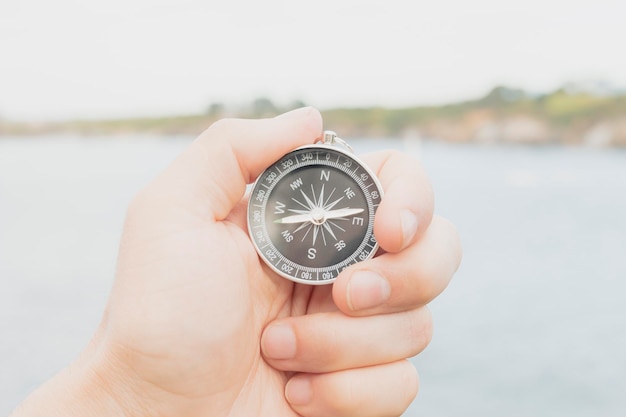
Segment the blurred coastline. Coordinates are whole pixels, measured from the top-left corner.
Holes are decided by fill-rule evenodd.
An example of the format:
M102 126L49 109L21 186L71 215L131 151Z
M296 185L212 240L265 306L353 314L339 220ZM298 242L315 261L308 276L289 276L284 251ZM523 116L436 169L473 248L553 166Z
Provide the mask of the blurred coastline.
M557 144L599 147L626 147L626 90L613 88L605 82L569 83L554 91L543 94L532 94L523 90L504 86L495 87L485 95L477 99L443 105L396 108L373 107L322 109L326 127L342 132L343 137L408 138L433 138L452 143L512 144ZM74 134L83 136L150 135L155 136L196 135L216 120L225 117L255 118L272 116L305 105L303 101L296 101L284 106L275 105L269 98L257 98L248 105L232 108L221 103L213 103L202 113L186 115L116 119L39 122L0 120L0 139L4 136L31 136L65 134Z

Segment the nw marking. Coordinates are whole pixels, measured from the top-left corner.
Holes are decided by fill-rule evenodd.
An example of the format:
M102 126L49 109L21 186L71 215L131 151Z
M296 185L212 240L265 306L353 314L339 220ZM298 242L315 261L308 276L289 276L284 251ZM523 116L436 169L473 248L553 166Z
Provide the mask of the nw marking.
M298 180L293 181L290 185L293 191L294 190L298 189L299 187L303 185L303 182L301 178L296 179Z

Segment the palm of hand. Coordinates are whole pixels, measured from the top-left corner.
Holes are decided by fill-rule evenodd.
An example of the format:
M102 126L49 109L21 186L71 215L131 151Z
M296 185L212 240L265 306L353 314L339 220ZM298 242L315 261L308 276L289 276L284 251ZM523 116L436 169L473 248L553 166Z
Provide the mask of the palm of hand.
M259 342L262 331L270 321L287 316L335 310L330 286L312 287L297 285L277 276L261 263L245 231L245 205L242 201L226 220L217 222L189 213L183 217L176 208L161 205L159 218L174 219L171 223L162 223L157 230L144 230L139 218L135 227L131 209L127 226L126 240L130 242L120 259L118 277L111 302L117 304L111 311L127 313L124 317L117 315L108 318L113 345L117 345L130 360L126 360L142 384L151 385L170 402L174 397L183 410L193 404L193 409L208 415L263 415L286 416L296 415L291 409L284 397L284 390L289 374L270 367L262 358ZM162 254L147 260L145 254ZM136 294L137 298L129 299L127 294ZM188 219L181 225L180 218Z

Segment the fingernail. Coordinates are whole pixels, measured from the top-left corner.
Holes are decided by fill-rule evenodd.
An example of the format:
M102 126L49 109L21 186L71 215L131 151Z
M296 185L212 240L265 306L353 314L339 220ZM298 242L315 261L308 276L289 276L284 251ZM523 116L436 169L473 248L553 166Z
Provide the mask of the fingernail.
M382 304L389 298L391 290L388 282L378 274L370 271L357 271L352 276L348 284L347 291L347 302L350 309L354 311L368 309Z
M265 356L271 359L293 359L296 355L296 337L291 326L285 323L277 323L275 324L271 324L265 331L263 336L262 345L263 352Z
M401 225L403 236L403 247L405 247L411 242L417 231L418 227L418 222L417 217L411 210L405 209L400 213L400 217Z
M287 400L290 404L300 406L308 404L312 400L312 395L311 382L309 377L305 375L293 377L287 384L285 390L285 395Z

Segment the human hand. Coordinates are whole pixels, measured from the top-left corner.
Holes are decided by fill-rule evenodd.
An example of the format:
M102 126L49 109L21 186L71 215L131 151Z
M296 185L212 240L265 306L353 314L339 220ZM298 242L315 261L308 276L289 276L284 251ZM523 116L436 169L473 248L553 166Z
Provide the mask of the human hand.
M135 198L129 209L121 243L115 284L101 325L92 343L69 373L90 380L87 392L96 394L110 415L156 416L377 416L401 414L416 394L418 379L414 369L405 359L420 352L430 340L432 322L426 304L444 289L460 261L460 247L455 230L448 222L432 216L433 202L429 182L413 160L397 152L379 152L362 158L378 176L386 194L376 214L375 232L383 254L343 271L332 286L298 285L276 275L260 261L247 234L245 188L262 170L290 150L313 141L321 135L321 117L314 109L301 109L270 120L224 120L213 125ZM28 404L21 411L28 416Z

